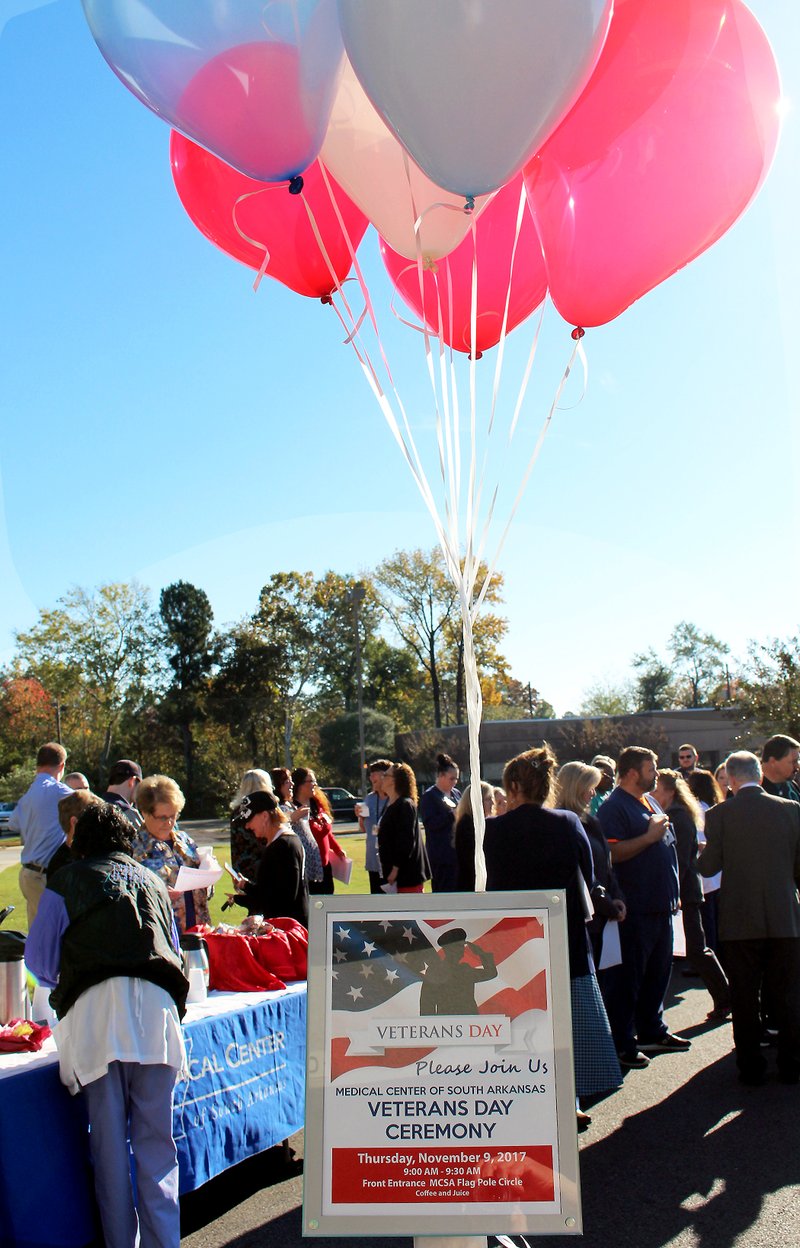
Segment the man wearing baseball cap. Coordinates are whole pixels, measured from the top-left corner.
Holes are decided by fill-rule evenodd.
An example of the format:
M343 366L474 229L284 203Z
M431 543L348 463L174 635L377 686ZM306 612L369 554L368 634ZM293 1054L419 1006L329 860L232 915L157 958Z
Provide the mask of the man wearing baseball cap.
M123 759L112 764L108 779L107 790L103 796L107 803L117 806L135 830L139 830L143 825L143 820L133 804L137 787L142 778L142 771L139 764L131 760Z

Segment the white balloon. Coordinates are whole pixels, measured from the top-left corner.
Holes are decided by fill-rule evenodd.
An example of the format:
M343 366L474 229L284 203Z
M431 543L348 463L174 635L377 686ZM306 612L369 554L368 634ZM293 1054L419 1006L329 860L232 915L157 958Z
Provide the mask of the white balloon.
M436 186L419 168L381 118L369 100L349 64L346 60L320 158L336 180L394 250L413 261L417 256L415 220L422 217L419 228L420 247L424 258L438 259L454 251L469 230L470 215L464 211L465 199ZM475 213L479 212L490 197L482 196L475 201Z
M378 112L432 181L458 195L469 196L496 190L513 176L551 134L585 86L605 42L614 0L337 0L344 43L355 73Z

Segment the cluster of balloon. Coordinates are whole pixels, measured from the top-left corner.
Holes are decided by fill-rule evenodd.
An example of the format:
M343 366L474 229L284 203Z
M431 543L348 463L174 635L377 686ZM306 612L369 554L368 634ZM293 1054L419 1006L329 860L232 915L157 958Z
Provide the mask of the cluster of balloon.
M574 326L602 325L714 243L745 209L765 177L778 141L780 82L767 37L741 0L436 0L238 0L82 0L98 47L125 86L178 131L172 142L172 170L185 209L204 234L239 260L266 271L300 293L327 296L345 278L368 221L377 228L390 277L404 301L452 348L477 354L500 340L507 303L509 330L541 302L545 280L559 313ZM471 343L473 220L479 257L476 342ZM517 236L515 196L523 173L530 211ZM302 203L265 188L287 181Z
M425 261L420 285L419 266L381 241L381 251L385 267L396 290L433 334L458 351L479 356L500 341L507 303L506 333L514 329L543 302L548 288L541 248L532 217L525 208L518 235L517 226L523 181L519 174L493 197L475 224L475 241L467 236L455 250L434 265ZM473 273L477 282L475 343L473 349L471 324Z

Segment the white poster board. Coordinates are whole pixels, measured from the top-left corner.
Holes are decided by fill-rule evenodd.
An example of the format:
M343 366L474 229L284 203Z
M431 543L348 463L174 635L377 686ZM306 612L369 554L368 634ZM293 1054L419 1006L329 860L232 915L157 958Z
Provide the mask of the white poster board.
M565 904L563 891L543 892L312 898L309 933L309 1017L303 1234L307 1236L366 1235L417 1236L581 1232Z

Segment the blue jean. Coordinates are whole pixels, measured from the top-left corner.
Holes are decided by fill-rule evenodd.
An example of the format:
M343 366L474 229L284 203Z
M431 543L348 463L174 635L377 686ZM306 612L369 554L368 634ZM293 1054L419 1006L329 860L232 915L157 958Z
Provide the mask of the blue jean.
M629 911L624 921L619 924L622 963L603 973L603 993L616 1048L621 1054L635 1051L637 1044L659 1041L668 1032L663 1017L663 1003L672 970L673 940L672 923L670 914L633 914Z
M91 1130L90 1138L95 1177L95 1188L106 1248L134 1248L139 1232L141 1248L180 1248L180 1223L177 1152L172 1135L172 1095L177 1074L173 1067L116 1061L109 1064L108 1073L83 1088ZM134 1204L128 1137L135 1161L137 1197Z

